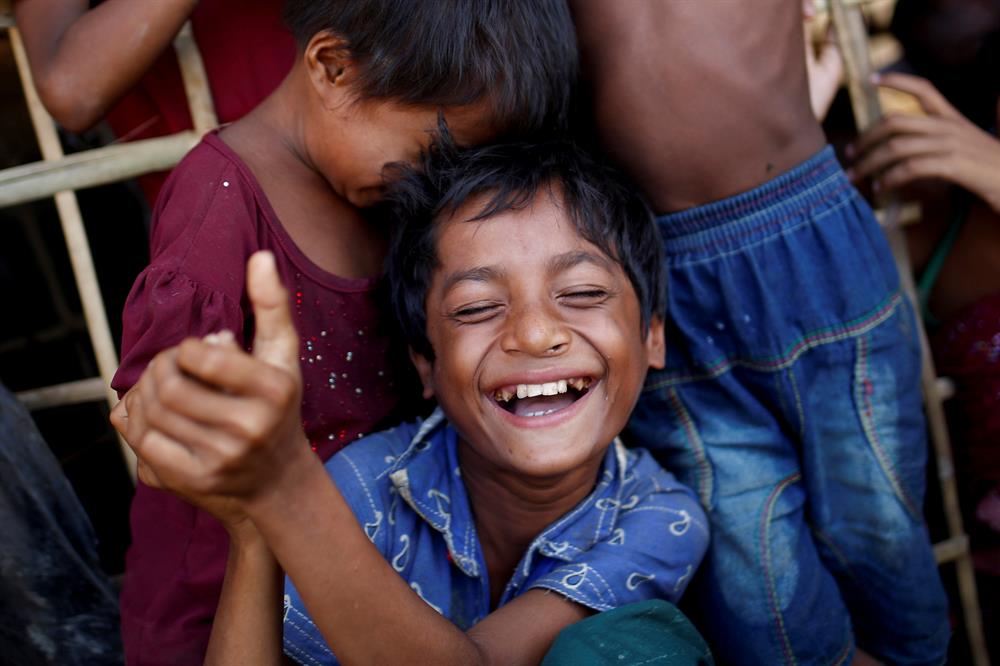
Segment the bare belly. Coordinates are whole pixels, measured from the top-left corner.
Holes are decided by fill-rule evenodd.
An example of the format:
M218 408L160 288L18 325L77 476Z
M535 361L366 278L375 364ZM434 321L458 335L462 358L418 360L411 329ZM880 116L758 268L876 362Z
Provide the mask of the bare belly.
M800 4L789 0L755 0L751 3L727 0L574 0L573 8L600 141L613 160L634 178L659 213L678 210L730 196L760 184L805 160L824 144L823 134L810 109L805 68Z

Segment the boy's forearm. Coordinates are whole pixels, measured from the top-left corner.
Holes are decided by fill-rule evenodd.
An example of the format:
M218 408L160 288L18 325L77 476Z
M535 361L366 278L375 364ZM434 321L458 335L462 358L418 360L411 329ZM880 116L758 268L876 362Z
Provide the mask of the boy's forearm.
M230 547L222 593L213 626L205 663L214 666L229 664L244 666L272 666L283 663L281 602L284 575L262 536L248 521L238 532L231 531Z
M87 0L15 0L14 7L16 20L23 36L36 86L49 112L68 130L81 131L93 125L132 87L136 84L170 43L199 0L107 0L91 10Z
M267 540L279 562L298 589L311 615L333 652L343 663L397 663L474 664L486 662L476 643L454 625L425 604L389 565L367 537L347 504L318 461L313 465L303 465L281 492L251 501L246 508Z

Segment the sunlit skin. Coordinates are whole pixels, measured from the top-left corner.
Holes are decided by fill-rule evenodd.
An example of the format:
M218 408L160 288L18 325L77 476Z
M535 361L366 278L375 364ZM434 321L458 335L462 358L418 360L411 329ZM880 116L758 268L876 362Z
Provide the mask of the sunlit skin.
M494 526L476 522L492 575L513 567L532 537L584 498L593 487L604 452L624 426L640 392L648 367L663 367L663 325L657 319L644 334L638 298L621 266L579 235L556 197L544 189L529 206L480 221L468 221L480 211L483 200L471 200L437 228L437 266L426 299L428 338L438 357L432 362L418 355L414 358L428 394L436 397L461 437L460 455L463 479L476 505L489 504L496 532L506 531L506 544L490 542ZM591 379L589 390L573 402L546 416L516 416L500 405L494 395L503 388L583 377ZM524 525L524 541L510 536L511 524ZM551 398L563 405L573 399L567 395Z

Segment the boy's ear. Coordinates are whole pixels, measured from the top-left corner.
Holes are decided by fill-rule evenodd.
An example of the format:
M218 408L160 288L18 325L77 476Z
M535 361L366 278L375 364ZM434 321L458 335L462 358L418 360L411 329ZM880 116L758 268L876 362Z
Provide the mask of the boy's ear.
M310 80L319 95L323 98L325 107L333 108L342 103L348 92L349 79L353 71L353 65L345 40L324 29L312 37L305 48L303 57Z
M433 377L433 367L432 362L422 355L417 352L411 347L409 353L411 360L416 368L423 387L422 397L425 399L430 399L434 397Z
M645 342L649 366L655 369L662 369L665 365L665 345L664 322L661 317L655 316L651 318Z

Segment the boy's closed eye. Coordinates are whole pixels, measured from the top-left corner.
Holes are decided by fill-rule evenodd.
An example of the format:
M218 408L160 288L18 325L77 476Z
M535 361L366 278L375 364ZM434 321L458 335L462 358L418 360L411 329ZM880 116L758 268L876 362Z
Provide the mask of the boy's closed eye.
M555 300L561 305L576 308L589 308L598 306L617 296L617 291L606 287L588 285L569 288L555 294ZM507 305L501 301L475 301L454 308L445 316L459 324L473 324L487 321L502 313Z
M459 324L470 324L479 323L491 319L500 313L504 307L504 304L499 302L488 302L486 303L476 303L459 307L450 313L448 317Z
M570 289L558 296L559 301L563 304L578 308L584 308L596 306L602 304L617 295L617 291L602 287L595 286Z

